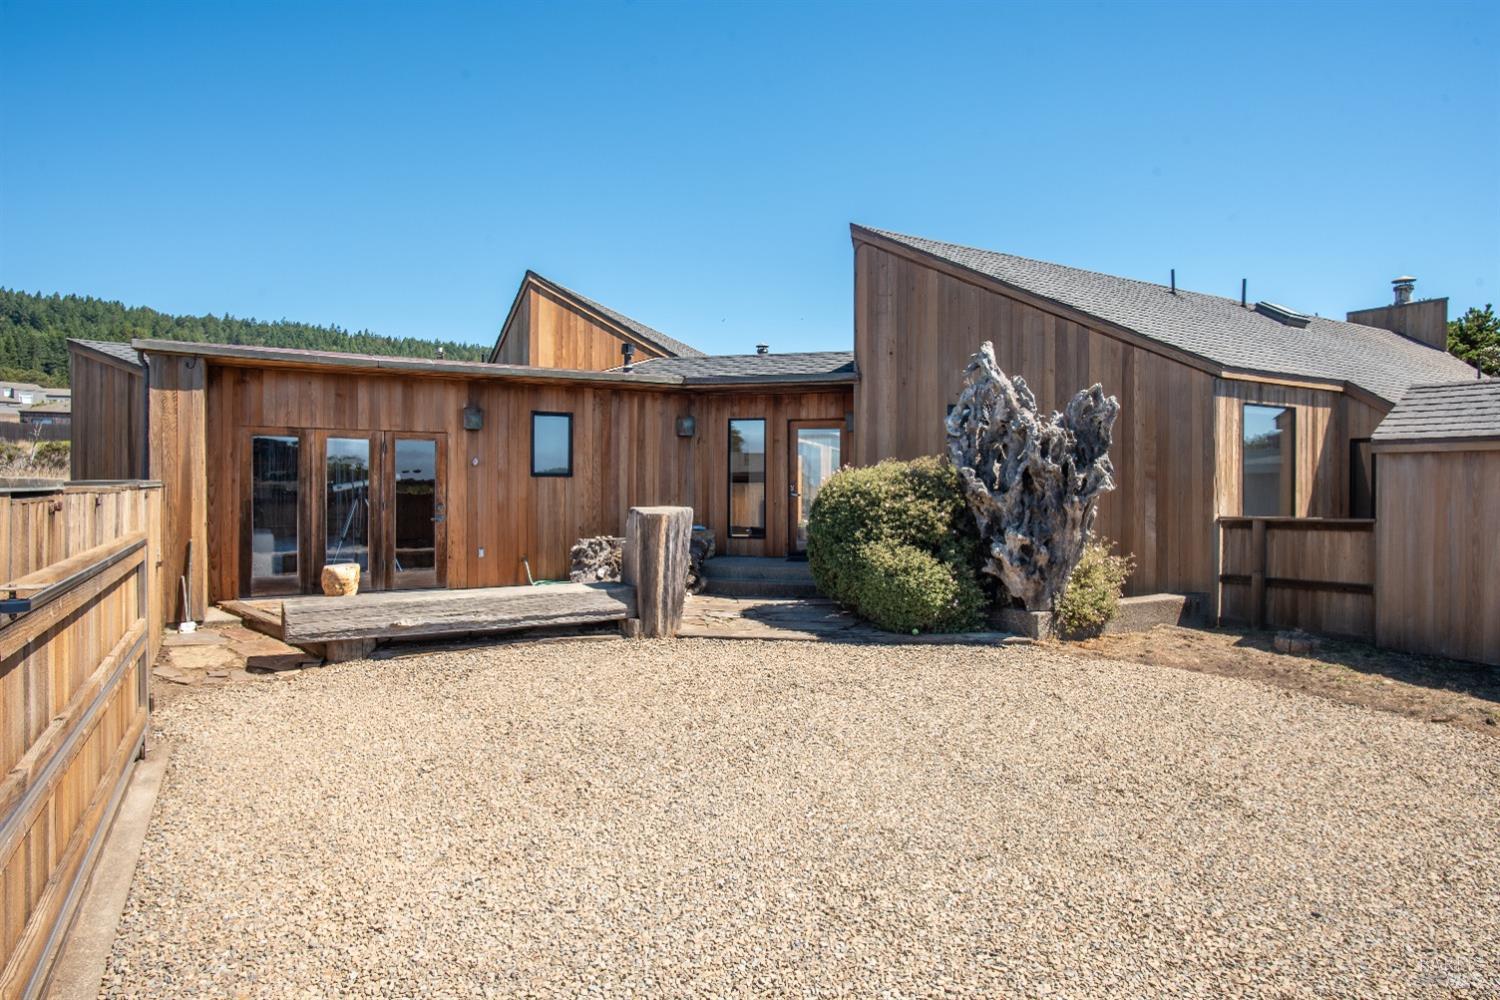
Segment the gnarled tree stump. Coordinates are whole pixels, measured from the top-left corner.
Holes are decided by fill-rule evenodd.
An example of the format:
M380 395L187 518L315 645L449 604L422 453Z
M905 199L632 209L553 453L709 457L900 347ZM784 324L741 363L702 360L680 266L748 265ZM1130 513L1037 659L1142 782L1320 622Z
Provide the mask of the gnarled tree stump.
M1000 579L1007 591L1032 611L1049 611L1079 559L1093 524L1099 495L1114 488L1108 451L1120 405L1114 397L1106 397L1098 384L1075 394L1063 412L1044 419L1038 412L1035 397L1021 376L1010 378L998 367L991 342L984 342L965 369L965 386L946 424L948 456L959 473L964 493L988 552L985 570Z

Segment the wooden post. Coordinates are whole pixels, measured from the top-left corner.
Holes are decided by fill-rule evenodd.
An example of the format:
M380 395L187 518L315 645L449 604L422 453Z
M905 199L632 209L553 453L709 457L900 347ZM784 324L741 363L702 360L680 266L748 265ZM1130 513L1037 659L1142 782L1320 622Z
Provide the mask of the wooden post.
M1265 626L1267 613L1266 602L1267 528L1267 522L1262 518L1257 518L1252 521L1251 562L1251 623L1253 628L1259 629Z
M622 581L635 587L639 634L646 638L675 636L681 623L685 600L693 515L692 509L687 507L654 506L631 508L627 519L626 538L622 554Z

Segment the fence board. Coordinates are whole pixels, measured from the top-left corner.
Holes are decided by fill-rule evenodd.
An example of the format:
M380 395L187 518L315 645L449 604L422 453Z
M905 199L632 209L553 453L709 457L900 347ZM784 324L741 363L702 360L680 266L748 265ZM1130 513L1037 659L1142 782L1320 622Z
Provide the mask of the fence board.
M70 484L44 493L0 492L0 599L32 601L32 610L0 617L0 998L29 997L42 992L133 762L143 749L149 706L149 668L160 642L161 608L156 584L160 554L159 487L152 484Z
M1374 637L1375 521L1364 519L1281 518L1232 517L1219 519L1221 563L1220 588L1220 620L1224 623L1276 628L1301 628L1311 631L1367 639Z

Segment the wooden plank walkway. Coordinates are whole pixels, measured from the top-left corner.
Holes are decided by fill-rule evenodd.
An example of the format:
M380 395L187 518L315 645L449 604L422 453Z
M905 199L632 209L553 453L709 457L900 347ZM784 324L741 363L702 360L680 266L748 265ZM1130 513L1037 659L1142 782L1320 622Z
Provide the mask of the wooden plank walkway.
M833 601L819 598L789 599L728 597L715 595L689 595L678 637L691 638L822 641L855 643L946 645L979 645L1022 644L1031 642L1006 632L988 631L944 634L930 633L907 635L882 631L850 614Z

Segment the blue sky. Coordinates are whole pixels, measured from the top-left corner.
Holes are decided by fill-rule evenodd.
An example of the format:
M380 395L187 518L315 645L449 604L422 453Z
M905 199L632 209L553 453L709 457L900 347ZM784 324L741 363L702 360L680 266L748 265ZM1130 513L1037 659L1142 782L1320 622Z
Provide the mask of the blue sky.
M1252 296L1327 315L1387 302L1395 274L1418 275L1418 296L1452 296L1451 313L1500 298L1500 5L1208 5L576 4L522 5L0 3L0 286L98 295L170 311L294 319L390 334L490 341L527 267L709 351L845 349L852 341L850 221L1152 280L1232 295L1247 276Z

